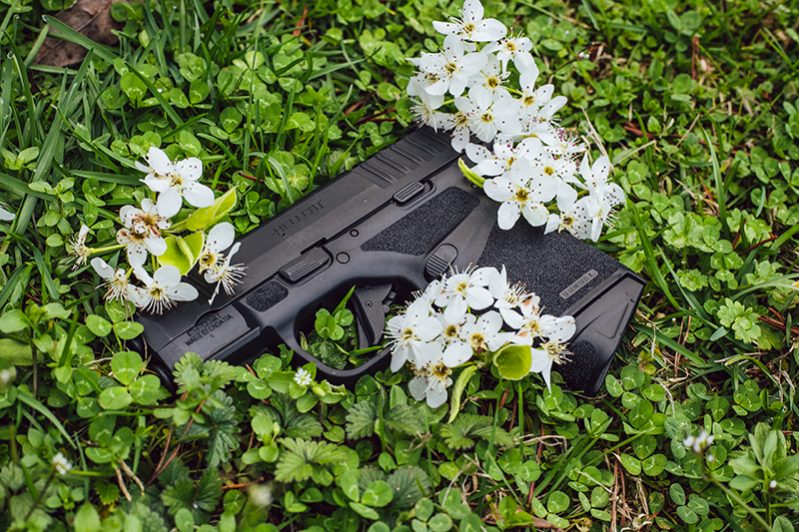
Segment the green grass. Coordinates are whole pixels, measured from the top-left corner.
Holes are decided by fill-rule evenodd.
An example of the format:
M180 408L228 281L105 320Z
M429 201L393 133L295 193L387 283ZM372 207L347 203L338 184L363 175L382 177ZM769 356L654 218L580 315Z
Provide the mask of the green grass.
M288 352L262 357L244 369L186 359L176 373L184 393L170 398L125 345L141 332L119 305L104 304L90 268L74 269L65 245L83 222L91 227L93 244L113 243L118 209L140 190L134 164L154 143L174 156L199 156L207 166L205 182L221 193L235 186L240 200L230 217L240 234L249 231L305 194L397 139L413 120L403 90L412 69L404 60L435 44L430 22L458 10L444 0L201 3L170 1L113 6L121 27L118 46L97 46L51 17L38 1L1 4L0 24L0 202L17 216L0 234L0 361L16 375L0 392L0 527L20 529L143 529L308 529L436 530L550 526L583 530L630 527L703 530L791 530L799 520L796 387L799 286L799 144L799 4L790 1L610 0L487 2L487 13L532 36L539 66L569 100L561 124L582 133L593 130L607 150L630 200L598 246L650 280L630 331L599 397L586 398L555 386L548 393L538 378L511 384L478 373L465 382L461 414L450 424L446 407L433 411L405 396L406 374L367 377L349 391L320 384L306 391L292 384ZM66 68L39 66L33 60L47 33L90 48L86 61ZM702 430L715 436L703 457L686 449L682 440ZM75 467L66 475L55 474L51 458L60 451ZM271 488L272 506L259 507L258 485Z

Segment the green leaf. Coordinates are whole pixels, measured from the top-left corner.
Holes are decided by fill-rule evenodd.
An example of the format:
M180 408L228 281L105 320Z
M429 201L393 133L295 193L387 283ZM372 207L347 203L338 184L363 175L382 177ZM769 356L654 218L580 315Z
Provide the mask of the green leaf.
M186 275L194 266L199 258L203 248L204 240L205 236L203 232L199 231L183 237L181 236L170 236L165 239L167 246L167 250L161 255L157 257L159 264L164 265L176 266L182 275Z
M478 369L477 365L472 364L462 369L456 380L451 393L451 404L448 422L452 423L458 415L461 405L463 393L471 378L477 371Z
M482 188L485 182L485 178L479 175L475 172L464 162L463 158L458 158L458 164L459 168L463 174L466 179L478 187Z
M111 332L112 326L110 322L104 318L95 314L91 314L86 318L85 322L90 331L98 337L105 337Z
M98 398L98 401L101 407L107 410L120 410L128 406L132 401L132 397L126 388L122 386L113 386L102 391Z
M235 207L237 201L236 188L231 188L230 190L215 200L211 206L198 209L189 215L187 219L172 227L172 231L178 231L185 228L191 231L204 231L217 223Z
M379 514L373 509L369 507L359 503L353 502L348 503L350 507L354 511L360 516L366 519L375 520L379 519Z
M125 385L130 385L137 377L144 367L144 362L139 354L131 351L123 351L115 354L112 359L111 366L114 376L118 381Z
M130 340L140 335L144 329L143 325L137 322L127 321L114 323L113 330L118 337L123 340Z
M97 511L91 503L84 503L76 513L74 520L74 529L83 532L98 532L102 529L101 524L100 517Z
M144 82L132 72L126 72L120 79L120 87L122 90L128 97L132 101L137 102L143 99L147 91L147 88Z
M349 438L354 439L365 438L374 434L375 430L375 423L378 414L375 402L371 399L365 399L354 404L349 410L346 416L347 425L346 427Z
M0 338L0 361L15 366L30 366L33 362L33 355L31 345L27 343L22 343L10 338Z
M393 493L390 485L386 482L382 480L377 480L370 483L361 497L361 502L366 505L373 507L383 507L388 505L393 498Z
M520 380L529 375L532 361L531 347L527 345L517 345L509 344L496 352L493 359L494 364L497 368L501 377L510 380Z
M0 332L7 334L19 332L27 328L28 326L28 319L22 310L14 309L3 314L0 318Z

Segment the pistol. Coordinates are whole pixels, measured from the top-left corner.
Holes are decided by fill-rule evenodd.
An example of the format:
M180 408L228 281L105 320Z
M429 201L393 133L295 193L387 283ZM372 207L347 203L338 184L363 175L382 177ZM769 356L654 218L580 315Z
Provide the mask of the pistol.
M450 147L449 136L421 127L311 194L243 237L237 258L246 264L248 273L234 295L220 294L209 308L209 284L195 282L201 297L163 316L141 315L138 319L144 326L142 351L151 358L150 365L169 386L174 366L186 352L197 352L202 358L242 363L283 343L295 352L294 361L300 364L311 362L317 366L317 376L336 384L353 385L360 376L386 368L390 359L389 349L382 349L358 367L340 370L330 367L301 348L298 333L313 329L314 314L320 307L332 308L352 286L356 288L348 304L356 320L359 347L379 345L390 305L404 302L412 293L453 268L461 270L471 265L506 267L509 280L520 281L540 296L542 306L549 315L574 315L578 329L569 346L570 361L556 368L570 388L592 394L598 392L644 288L644 281L608 255L566 233L543 234L543 230L520 222L510 231L496 227L497 204L464 178L457 164L458 154Z

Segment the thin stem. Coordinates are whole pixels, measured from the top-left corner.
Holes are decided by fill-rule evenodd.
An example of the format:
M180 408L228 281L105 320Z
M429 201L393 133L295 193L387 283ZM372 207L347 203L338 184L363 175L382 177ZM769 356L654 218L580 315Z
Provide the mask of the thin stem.
M49 487L55 475L55 469L51 468L49 475L45 484L43 488L37 495L31 507L27 513L25 517L25 521L27 521L40 503L43 496Z

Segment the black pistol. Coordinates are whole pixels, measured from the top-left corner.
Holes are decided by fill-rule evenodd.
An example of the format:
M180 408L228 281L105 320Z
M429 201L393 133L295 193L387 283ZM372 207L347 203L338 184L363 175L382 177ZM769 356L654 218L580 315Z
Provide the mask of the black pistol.
M222 293L209 308L207 302L212 286L196 282L201 297L163 316L141 315L138 319L144 326L142 351L152 359L150 364L170 385L172 368L186 352L197 352L202 358L242 363L283 343L295 352L295 361L316 363L318 376L337 384L353 385L359 377L386 367L391 353L385 348L357 368L338 370L326 365L299 347L298 332L312 330L315 311L322 307L332 308L352 286L357 286L349 305L356 318L360 348L380 343L389 304L402 302L453 267L462 269L470 265L506 267L509 280L520 281L541 297L541 305L549 315L574 315L578 329L570 343L571 361L557 368L570 388L597 393L644 287L644 281L609 256L565 233L544 235L542 230L521 222L508 232L496 226L497 204L463 177L457 163L459 155L449 147L449 136L424 128L415 130L242 238L237 260L247 265L247 274L233 297Z

